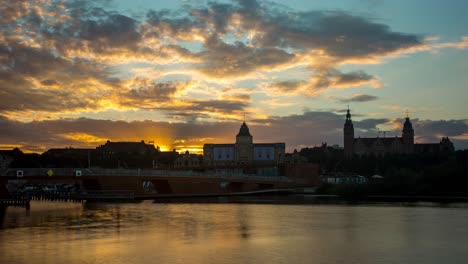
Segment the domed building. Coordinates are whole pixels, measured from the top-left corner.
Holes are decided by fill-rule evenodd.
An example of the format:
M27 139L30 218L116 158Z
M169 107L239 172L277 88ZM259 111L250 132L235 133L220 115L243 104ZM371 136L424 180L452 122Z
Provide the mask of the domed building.
M220 165L236 165L269 164L274 164L283 163L285 151L285 143L253 143L253 138L246 123L244 121L236 136L236 142L233 144L204 144L203 152L205 165L211 166Z
M439 143L428 143L422 144L418 143L414 143L414 139L415 133L411 122L408 116L406 117L403 125L402 136L400 137L384 137L360 138L362 137L355 138L354 133L354 127L351 118L350 109L347 110L346 118L343 130L344 136L344 153L346 157L351 157L354 155L364 155L371 154L375 155L396 154L430 153L438 153L442 152L447 153L454 152L454 148L453 144L448 137L443 137Z

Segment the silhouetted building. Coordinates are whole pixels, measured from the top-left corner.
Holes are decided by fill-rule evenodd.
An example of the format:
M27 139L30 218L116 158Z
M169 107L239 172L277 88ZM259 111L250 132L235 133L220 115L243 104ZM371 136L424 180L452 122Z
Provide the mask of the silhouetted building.
M140 142L112 142L108 140L105 144L97 147L96 150L105 157L112 157L112 156L125 154L130 155L153 155L157 153L157 150L153 144L146 144L143 140Z
M188 150L182 155L178 155L180 156L174 161L174 167L177 168L187 168L200 167L202 158L201 157L200 155L192 154L190 154Z
M42 155L47 155L53 157L60 157L79 156L87 156L91 153L95 152L96 150L97 149L80 148L76 148L69 147L65 148L56 148L50 149L43 153Z
M206 165L234 165L259 164L272 164L283 163L285 151L285 143L253 143L253 138L249 131L249 129L245 122L241 126L236 138L236 144L204 144L203 154L204 152L204 161Z
M0 150L0 170L5 169L7 169L11 163L19 157L23 155L23 153L19 148L15 148L11 150Z
M454 151L454 147L451 141L446 137L442 138L441 143L417 144L414 143L414 138L415 134L409 117L406 117L403 125L402 136L400 137L378 137L368 138L354 137L354 129L351 117L350 111L348 108L343 131L344 137L344 152L346 157L350 157L355 154L359 155L374 154L372 155L399 154L428 153L434 153L445 152L449 153Z
M308 159L295 149L294 149L293 153L286 153L284 163L287 164L300 164L307 163Z
M455 151L453 143L450 141L448 137L443 137L439 143L416 144L414 144L414 151L417 153L451 153Z
M314 161L316 162L324 158L339 158L343 156L343 148L342 148L337 145L330 146L325 142L321 142L323 143L319 146L315 146L311 148L304 148L300 150L300 155L307 158L310 161Z
M153 144L146 144L143 140L139 142L112 142L108 140L105 144L97 147L96 150L98 158L96 165L105 167L118 168L149 168L154 167L157 162L156 158L160 153Z
M90 162L91 157L96 153L96 149L80 148L76 148L68 147L66 148L54 148L47 151L41 154L41 162L43 166L50 167L88 167L91 165Z

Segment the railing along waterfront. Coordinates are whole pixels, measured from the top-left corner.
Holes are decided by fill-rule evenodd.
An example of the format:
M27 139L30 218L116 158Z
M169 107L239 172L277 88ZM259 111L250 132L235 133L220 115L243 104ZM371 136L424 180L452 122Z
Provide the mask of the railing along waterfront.
M13 169L9 169L3 172L1 176L18 176L18 171L21 171L21 177L50 176L48 177L59 176L77 177L86 176L125 176L160 177L193 177L210 178L233 179L260 181L291 182L298 182L298 179L291 179L285 176L273 176L255 175L222 171L206 172L200 172L189 170L174 170L142 169L113 169L91 168L93 169L85 168L17 168Z

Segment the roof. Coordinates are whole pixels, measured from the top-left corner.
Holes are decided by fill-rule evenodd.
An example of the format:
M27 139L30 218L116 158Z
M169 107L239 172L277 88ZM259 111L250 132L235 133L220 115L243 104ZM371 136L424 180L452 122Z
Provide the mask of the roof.
M0 150L0 155L9 156L15 156L23 154L23 153L19 148L15 148L11 150Z
M156 152L156 150L155 146L151 144L147 144L143 141L139 142L113 142L107 141L105 145L102 145L98 147L98 149L115 152L125 152L129 153L134 152L140 152L145 151L147 150Z
M52 148L43 153L43 155L58 155L71 154L75 155L77 154L86 155L90 152L94 152L95 150L96 149L78 148Z
M250 136L251 138L251 135L249 131L249 129L245 122L243 122L237 135L237 137L242 136Z
M253 146L256 147L272 147L281 146L285 146L285 143L254 143Z
M386 138L377 137L375 138L356 138L354 139L354 143L361 142L367 147L371 147L376 141L380 141L383 145L388 146L392 145L395 141L403 142L401 137L384 137Z

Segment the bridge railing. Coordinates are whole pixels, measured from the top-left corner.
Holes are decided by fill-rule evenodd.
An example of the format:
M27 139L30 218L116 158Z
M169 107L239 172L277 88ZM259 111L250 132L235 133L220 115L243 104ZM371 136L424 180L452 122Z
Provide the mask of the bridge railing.
M146 176L150 177L154 176L169 177L195 177L210 178L233 179L264 181L287 182L297 182L297 179L291 179L285 176L275 176L255 175L231 172L222 172L218 171L210 172L198 172L189 170L185 171L181 170L162 170L140 169L112 169L94 168L90 169L86 168L16 168L14 169L9 169L2 173L1 176L6 176L13 177L17 176L19 170L21 173L22 177L49 176L51 177L56 176L67 176L71 177L86 176Z

